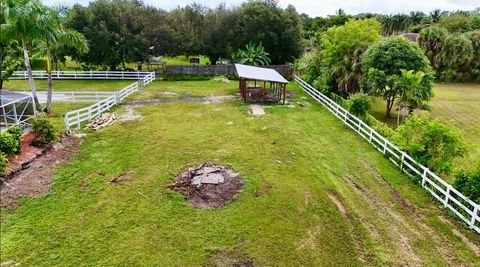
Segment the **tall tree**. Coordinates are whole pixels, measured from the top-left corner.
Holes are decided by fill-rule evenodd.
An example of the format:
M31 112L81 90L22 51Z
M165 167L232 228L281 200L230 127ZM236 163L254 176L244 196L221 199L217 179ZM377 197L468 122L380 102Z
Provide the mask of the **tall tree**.
M43 30L41 38L32 42L37 46L37 52L46 58L47 74L47 99L44 111L46 112L50 112L51 106L53 89L52 88L52 64L53 52L62 45L70 47L77 50L80 53L84 53L88 51L87 41L83 35L73 30L64 28L62 24L62 19L61 17L64 9L60 7L61 8L47 8L46 16L48 21L48 27Z
M440 70L442 66L442 53L444 42L448 35L448 31L443 28L433 26L424 29L420 31L417 41L419 45L422 49L427 57L430 61L432 65L436 70Z
M24 63L28 76L29 83L31 91L37 110L42 112L42 108L37 96L30 60L30 46L33 41L42 37L44 30L48 28L47 9L37 0L4 0L4 5L2 9L3 15L7 25L8 24L15 29L13 37L20 42L23 51Z
M360 90L359 81L361 70L360 58L364 51L372 44L381 39L380 33L380 24L374 19L358 20L350 19L345 25L337 27L335 26L331 28L323 35L321 47L321 54L324 68L327 72L322 75L335 77L338 87L335 89L341 92L354 93Z
M416 89L423 92L416 94L425 96L426 101L432 96L434 78L432 69L428 60L418 45L414 44L403 37L393 37L384 40L373 45L365 52L362 58L362 76L361 81L362 85L362 89L371 95L383 97L387 101L386 112L386 117L390 117L391 110L394 105L396 99L401 96L402 92L396 84L396 77L401 75L402 70L422 71L425 75L422 80L421 84Z

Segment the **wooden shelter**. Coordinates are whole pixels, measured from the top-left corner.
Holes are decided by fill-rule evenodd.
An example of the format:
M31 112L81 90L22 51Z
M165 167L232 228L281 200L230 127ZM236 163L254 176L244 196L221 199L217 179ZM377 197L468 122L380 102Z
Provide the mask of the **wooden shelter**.
M275 70L271 69L238 64L235 65L239 78L239 87L241 95L245 103L248 102L278 102L282 101L285 105L286 92L286 88L288 81Z

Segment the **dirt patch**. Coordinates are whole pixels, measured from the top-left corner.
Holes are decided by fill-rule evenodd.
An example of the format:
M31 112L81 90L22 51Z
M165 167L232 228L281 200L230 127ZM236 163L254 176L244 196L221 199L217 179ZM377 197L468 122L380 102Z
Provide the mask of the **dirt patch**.
M261 189L255 191L254 194L255 197L260 197L268 193L272 190L272 186L271 184L267 182Z
M124 108L126 111L126 113L122 115L118 116L117 120L120 122L125 122L130 121L139 120L143 118L143 116L132 107L130 106L124 106Z
M394 189L385 179L368 161L364 160L364 164L367 169L378 182L388 189L388 190L391 195L399 205L410 212L414 215L416 219L419 219L419 215L416 213L415 208L412 204L409 203L406 199L401 196L399 192Z
M463 243L465 243L469 248L472 251L478 256L480 256L480 249L476 244L472 242L464 235L459 231L456 228L449 220L441 216L438 216L441 221L447 224L452 227L451 229L453 234L461 239Z
M203 265L204 266L228 267L251 267L255 266L253 258L248 255L242 251L238 250L234 250L230 251L216 251L210 254Z
M305 212L307 210L308 206L310 203L312 199L312 195L311 191L307 188L305 188L304 193L304 200L303 204L300 208L301 213L302 212Z
M123 184L133 179L133 176L131 172L124 172L109 181L110 184Z
M0 206L4 208L14 208L18 205L18 201L21 197L28 196L32 196L44 194L49 191L50 182L53 178L50 173L53 168L63 163L67 162L75 151L79 140L73 137L64 137L59 141L46 147L44 153L40 155L28 163L23 165L21 170L17 171L9 177L10 178L0 185ZM11 163L15 165L19 163Z
M138 106L153 105L165 103L182 102L190 102L197 103L195 102L212 103L220 103L226 101L233 100L237 100L240 98L237 96L226 95L224 96L215 96L195 97L187 96L175 98L152 99L132 101L122 104L123 107L129 106L133 107Z
M174 182L167 187L182 194L185 198L193 207L201 209L208 209L222 207L231 201L242 189L244 185L244 181L232 170L222 166L213 165L206 163L200 165L191 167L186 171L177 175Z
M338 198L338 197L332 194L330 194L328 195L330 199L337 207L337 208L340 212L343 217L346 217L347 212L344 206Z

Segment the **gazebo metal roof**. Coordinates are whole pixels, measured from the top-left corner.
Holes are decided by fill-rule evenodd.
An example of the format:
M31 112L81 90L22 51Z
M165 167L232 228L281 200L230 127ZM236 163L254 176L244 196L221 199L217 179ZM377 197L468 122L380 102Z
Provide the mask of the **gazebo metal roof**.
M276 70L272 69L257 67L239 64L235 64L236 69L239 77L244 79L262 81L278 83L283 84L287 84L288 82L283 76L279 74Z

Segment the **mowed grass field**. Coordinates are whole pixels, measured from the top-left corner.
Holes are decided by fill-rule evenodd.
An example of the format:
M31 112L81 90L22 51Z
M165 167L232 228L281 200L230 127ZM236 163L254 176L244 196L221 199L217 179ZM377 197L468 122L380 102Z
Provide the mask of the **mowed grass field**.
M464 159L460 159L457 163L458 167L467 168L471 167L480 162L480 84L463 84L455 83L453 84L446 83L442 84L437 84L435 88L435 97L431 100L432 109L431 113L432 117L437 118L445 122L451 123L461 129L466 140L469 144L469 154Z
M449 215L413 180L405 175L366 142L344 126L332 115L304 95L293 85L289 86L299 94L291 102L296 108L279 105L267 107L265 117L251 117L248 106L237 100L220 103L168 103L137 107L136 111L144 116L142 120L113 124L99 132L89 132L71 162L53 170L54 180L49 195L23 199L20 207L14 210L1 210L1 261L13 260L25 266L197 266L213 263L228 264L232 254L247 258L259 266L374 266L383 265L478 266L480 261L480 236ZM244 189L231 204L213 210L198 210L190 206L180 194L167 188L174 177L188 166L206 161L228 166L239 173L246 183ZM184 92L187 84L156 82L145 88L145 92L153 91ZM213 86L208 82L193 82L189 94ZM122 184L113 184L108 181L127 173L131 179ZM231 87L207 94L235 93ZM123 112L121 106L115 111Z
M461 131L468 145L468 156L458 159L454 164L454 171L465 168L469 168L480 162L480 84L468 83L436 83L434 89L435 96L431 99L430 104L433 109L429 112L432 117L453 125ZM385 102L381 99L375 99L371 114L378 119L385 122L395 129L397 122L397 116L396 112L392 111L392 118L385 118ZM454 178L450 177L451 181Z
M68 80L53 80L53 90L56 91L118 91L131 84L135 82L135 80L74 80L76 81ZM4 82L4 90L30 91L28 80L12 80ZM36 89L39 91L47 91L47 80L35 80Z

